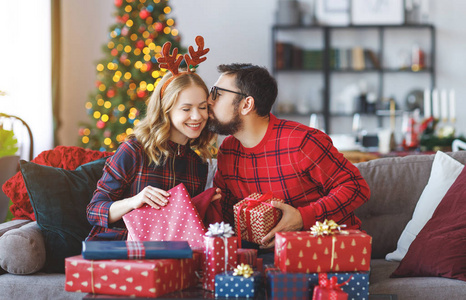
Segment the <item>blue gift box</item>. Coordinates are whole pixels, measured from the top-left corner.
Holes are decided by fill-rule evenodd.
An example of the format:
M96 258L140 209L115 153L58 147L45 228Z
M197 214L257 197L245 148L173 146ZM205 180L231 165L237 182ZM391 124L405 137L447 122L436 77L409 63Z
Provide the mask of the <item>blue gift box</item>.
M132 241L83 241L82 253L83 259L92 259L96 260L105 259L163 259L192 258L193 254L192 250L187 241L146 241L142 242Z
M254 297L259 291L261 287L262 277L261 272L255 271L251 277L247 278L240 276L234 276L232 271L222 273L215 275L215 297Z
M286 273L282 272L277 268L273 266L265 266L268 299L312 299L314 286L319 285L319 273ZM345 282L350 279L348 283L342 286L341 289L348 294L348 300L368 300L369 294L369 272L343 272L339 273L326 273L328 280L329 278L336 276L339 284Z

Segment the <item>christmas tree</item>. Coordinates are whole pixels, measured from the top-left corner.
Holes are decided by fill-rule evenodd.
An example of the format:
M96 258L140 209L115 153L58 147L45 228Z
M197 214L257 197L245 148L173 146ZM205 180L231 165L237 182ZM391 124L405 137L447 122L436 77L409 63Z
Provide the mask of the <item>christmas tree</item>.
M177 31L174 27L175 23L174 19L169 17L171 10L167 0L115 0L117 23L110 28L110 40L103 48L106 57L97 63L97 75L96 88L86 105L86 109L92 121L88 124L82 124L79 130L81 146L102 151L114 151L132 130L133 126L144 116L145 102L148 97L165 73L166 69L160 69L156 60L160 55L163 43L170 41L174 47L178 47L182 54L186 50L180 47L180 38Z

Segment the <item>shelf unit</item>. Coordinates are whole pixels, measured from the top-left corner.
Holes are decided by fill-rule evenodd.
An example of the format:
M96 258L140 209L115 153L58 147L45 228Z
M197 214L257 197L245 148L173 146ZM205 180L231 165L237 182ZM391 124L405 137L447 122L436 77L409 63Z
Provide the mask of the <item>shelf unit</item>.
M299 73L321 73L323 77L322 114L324 117L324 126L327 133L331 133L330 120L332 116L330 111L331 93L332 75L337 73L346 74L373 73L378 76L378 80L377 99L382 99L385 94L384 78L386 74L397 73L406 73L419 74L426 73L430 75L430 90L436 87L436 71L435 67L436 63L436 34L435 27L430 24L406 24L404 25L361 25L339 26L305 26L295 25L291 26L281 25L276 25L272 27L272 65L273 75L291 73L289 74ZM361 70L343 69L345 70L336 70L331 68L330 52L332 48L332 33L338 30L362 30L365 29L372 29L377 31L378 43L378 50L377 57L380 64L380 68L373 68ZM384 67L385 50L386 48L385 41L386 31L395 29L420 29L429 31L430 41L430 59L426 67L416 72L409 69L397 69ZM322 59L323 60L322 69L316 70L312 70L278 69L276 65L277 60L276 53L276 45L279 32L289 32L302 31L309 30L320 31L322 34L322 48L323 52Z

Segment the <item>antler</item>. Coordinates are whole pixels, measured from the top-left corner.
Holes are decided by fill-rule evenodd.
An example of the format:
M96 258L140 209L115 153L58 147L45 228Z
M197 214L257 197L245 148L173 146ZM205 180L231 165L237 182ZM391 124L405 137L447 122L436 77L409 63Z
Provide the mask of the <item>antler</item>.
M195 39L198 49L197 51L194 51L194 49L191 45L189 48L189 53L191 54L191 58L188 54L183 55L187 64L189 70L190 66L193 67L197 66L197 65L206 60L206 57L201 57L206 54L211 50L208 48L204 49L204 38L201 36L197 36Z
M178 52L178 48L174 48L171 56L170 54L171 42L167 42L163 45L162 52L162 56L157 59L158 63L159 63L159 67L167 69L174 75L177 75L179 71L179 65L180 65L183 58L181 55L177 58L176 59Z

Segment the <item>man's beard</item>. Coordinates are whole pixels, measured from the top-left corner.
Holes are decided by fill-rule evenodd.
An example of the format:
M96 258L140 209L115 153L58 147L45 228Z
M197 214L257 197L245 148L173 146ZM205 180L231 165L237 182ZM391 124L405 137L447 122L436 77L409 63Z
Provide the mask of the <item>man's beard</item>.
M240 130L243 126L243 122L238 111L235 108L235 113L232 119L232 120L227 123L222 123L213 115L212 114L213 118L210 118L208 124L208 129L211 131L220 135L233 135Z

